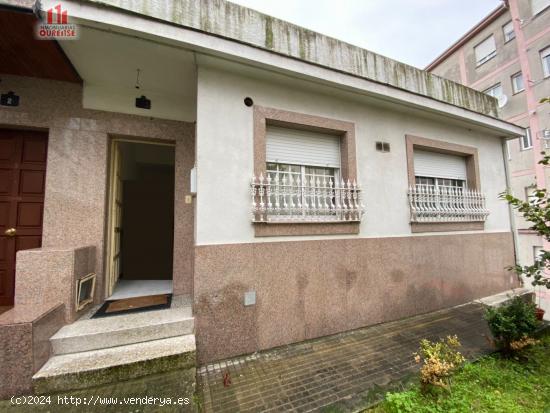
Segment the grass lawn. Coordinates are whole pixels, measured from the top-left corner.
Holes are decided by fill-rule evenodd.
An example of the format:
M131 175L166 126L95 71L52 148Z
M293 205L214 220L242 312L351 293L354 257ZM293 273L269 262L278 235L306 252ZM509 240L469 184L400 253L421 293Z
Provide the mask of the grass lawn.
M528 349L523 350L517 359L503 359L497 354L485 357L474 363L469 363L459 372L454 376L451 392L442 394L438 398L422 395L417 387L398 393L388 393L384 402L367 412L372 413L388 413L407 412L422 413L443 412L447 413L460 412L493 412L506 413L535 412L550 413L550 334L546 333L541 339L541 343Z

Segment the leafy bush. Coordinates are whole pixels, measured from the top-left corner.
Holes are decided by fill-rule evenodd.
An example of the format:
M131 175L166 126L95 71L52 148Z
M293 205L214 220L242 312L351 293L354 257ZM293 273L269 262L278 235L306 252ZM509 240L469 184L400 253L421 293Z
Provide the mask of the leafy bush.
M444 341L443 339L437 342L432 342L426 339L421 340L419 353L415 353L415 361L419 364L422 360L422 366L420 370L420 380L423 391L428 390L433 386L448 389L450 385L450 378L455 371L464 363L465 359L459 351L455 350L461 345L456 335L454 336L448 336Z
M497 347L506 352L513 352L526 346L521 344L529 345L529 341L525 339L532 335L538 326L538 322L535 315L535 304L527 301L517 296L508 303L497 308L487 307L485 316Z
M479 412L518 413L550 413L550 345L550 332L542 337L540 343L524 350L523 354L528 357L520 361L513 358L503 358L497 355L491 355L483 357L474 363L467 363L452 378L452 392L447 392L441 397L436 398L422 393L420 386L407 389L406 391L387 393L384 402L368 411L368 413L456 413Z

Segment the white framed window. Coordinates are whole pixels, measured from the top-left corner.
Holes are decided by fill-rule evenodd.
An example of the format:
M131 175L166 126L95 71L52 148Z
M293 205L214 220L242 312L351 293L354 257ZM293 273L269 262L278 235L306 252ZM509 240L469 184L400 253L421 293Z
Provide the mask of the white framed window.
M460 179L455 179L439 178L431 177L415 176L415 181L417 186L428 186L438 188L449 188L461 190L467 188L466 180Z
M550 75L550 47L546 47L548 48L543 49L540 53L544 77L549 77Z
M335 196L333 188L339 181L339 171L334 168L305 166L306 165L294 165L268 162L266 166L267 174L271 181L276 185L294 188L292 191L275 191L271 193L268 201L273 205L278 205L282 207L285 205L293 205L295 209L310 202L314 204L311 192L311 188L326 188L327 194L332 200ZM296 211L291 208L281 208L280 215L283 219L290 215L296 215ZM326 210L321 209L317 214L323 216L336 216L336 211L327 208ZM307 214L306 208L301 208L300 214L305 215Z
M511 78L513 93L518 93L524 90L524 84L523 79L522 72L519 72L511 76Z
M355 182L342 182L341 169L340 136L306 130L268 125L266 129L266 175L253 178L251 186L254 209L253 222L337 222L341 221L356 222L361 220L363 213L360 189Z
M524 188L525 196L525 201L531 201L529 200L535 199L536 186L535 185L531 185L529 186Z
M509 22L502 26L503 35L504 37L504 41L507 42L514 39L515 37L515 33L513 23L514 22L510 21Z
M424 222L452 222L456 221L469 222L484 222L489 212L485 209L485 198L481 193L467 187L467 165L466 156L420 150L415 149L413 154L415 183L409 190L408 196L411 210L411 221L419 223Z
M543 247L541 246L533 246L533 262L537 261L536 260L541 258L544 252Z
M495 40L493 35L491 35L476 46L475 45L474 49L476 60L477 65L480 65L484 63L489 60L496 55L496 47Z
M550 6L550 0L531 0L531 5L532 15L534 16L538 14Z
M483 91L483 93L496 98L500 97L503 93L502 85L499 83L495 85L494 85Z
M525 131L525 135L523 135L520 139L520 149L523 150L531 149L533 146L531 133L530 128L526 128Z

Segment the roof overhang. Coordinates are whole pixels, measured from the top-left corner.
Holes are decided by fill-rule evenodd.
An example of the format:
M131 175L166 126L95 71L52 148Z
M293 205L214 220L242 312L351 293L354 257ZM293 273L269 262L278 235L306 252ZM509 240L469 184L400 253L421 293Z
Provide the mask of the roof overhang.
M395 104L406 106L432 114L453 119L490 130L492 134L497 134L504 137L516 137L524 134L523 128L494 117L460 106L384 82L375 80L276 52L244 42L176 24L119 8L111 7L91 1L82 2L64 1L63 6L69 9L72 21L83 26L139 38L200 54L203 61L210 57L225 60L280 73L312 82L317 82L342 90L361 94ZM469 98L476 100L475 104L481 107L486 104L492 107L496 107L494 99L471 89L460 86L455 93L466 93ZM441 90L441 94L453 92ZM425 76L425 72L419 71L421 76Z
M31 10L22 8L10 7L0 5L0 57L0 73L80 83L81 78L55 40L36 40L35 35L35 25L38 20Z

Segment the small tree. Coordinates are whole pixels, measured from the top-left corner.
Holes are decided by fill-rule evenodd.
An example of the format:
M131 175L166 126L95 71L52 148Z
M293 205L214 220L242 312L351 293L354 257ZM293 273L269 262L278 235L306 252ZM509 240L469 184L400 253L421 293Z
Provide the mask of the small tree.
M532 196L525 201L519 199L508 192L500 194L501 199L506 200L512 207L520 212L526 220L533 225L529 228L535 231L546 240L550 242L550 208L549 195L546 189L536 188ZM550 290L550 278L545 275L545 270L550 267L550 252L543 250L539 256L535 258L534 264L525 266L517 265L512 267L518 275L522 275L528 278L532 278L532 286L544 286ZM543 151L544 158L538 164L546 165L550 165L550 155L546 155Z

